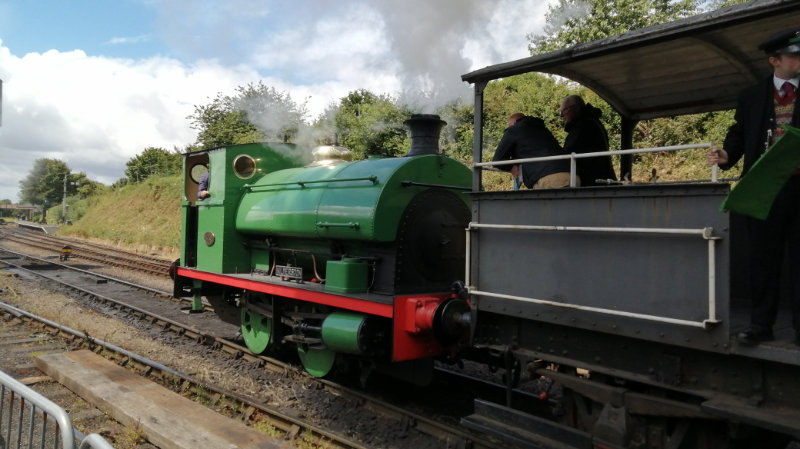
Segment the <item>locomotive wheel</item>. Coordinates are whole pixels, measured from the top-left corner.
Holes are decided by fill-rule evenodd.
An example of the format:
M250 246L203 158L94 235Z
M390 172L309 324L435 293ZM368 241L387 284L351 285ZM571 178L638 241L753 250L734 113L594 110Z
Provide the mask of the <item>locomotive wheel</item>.
M305 345L298 345L298 354L301 362L305 370L314 377L323 377L329 373L333 367L336 356L336 352L326 349L321 349L311 348Z
M266 351L271 342L273 327L273 322L272 318L264 316L246 308L242 308L241 313L241 333L247 347L255 354L260 354Z

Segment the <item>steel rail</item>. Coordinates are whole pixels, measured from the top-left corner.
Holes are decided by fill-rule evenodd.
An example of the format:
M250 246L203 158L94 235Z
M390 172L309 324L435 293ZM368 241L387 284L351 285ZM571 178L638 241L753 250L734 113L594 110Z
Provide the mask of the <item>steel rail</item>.
M152 275L166 277L168 274L169 265L164 261L156 262L149 260L141 260L138 255L118 255L101 252L100 250L88 249L71 242L66 243L75 246L70 257L84 259L108 265L119 267L130 267L147 273ZM5 237L7 240L27 245L44 250L60 251L60 249L53 248L42 242L40 238L35 238L21 234L12 234ZM54 240L51 238L53 244L61 245L65 243L64 241ZM73 251L77 248L81 249L80 252Z
M34 234L42 238L42 239L63 244L78 245L76 246L92 248L98 251L108 251L139 259L161 265L169 265L170 261L152 256L136 253L83 240L71 238L62 237L49 234L42 234L44 235ZM23 235L28 236L33 234L26 232L16 233L13 235Z
M246 348L228 340L203 333L170 319L82 288L22 267L5 260L0 260L3 263L66 286L83 294L134 312L142 319L162 325L165 330L169 330L203 344L272 371L283 372L294 367L291 365L269 357L254 354ZM321 387L335 395L350 397L368 407L372 410L385 416L392 416L423 434L445 441L462 443L465 447L469 446L475 449L501 449L501 446L480 439L464 430L451 427L402 408L374 398L364 393L350 389L324 379L314 379ZM264 409L257 403L253 403L254 408L268 414L270 410ZM60 265L55 262L37 259L46 263ZM16 252L0 249L18 255ZM90 337L80 334L81 337Z
M315 436L325 438L330 447L353 449L367 449L367 448L346 438L327 431L280 412L246 397L240 395L215 386L203 383L192 377L126 349L55 322L6 303L0 302L0 309L14 316L36 322L70 336L81 339L95 348L101 347L111 355L115 355L117 361L124 359L123 365L129 365L132 361L140 367L144 367L147 377L156 378L165 376L154 376L154 372L164 374L178 380L183 384L188 383L192 386L203 387L195 391L205 390L210 397L218 394L217 404L223 400L229 400L247 407L234 407L235 410L255 409L269 417L269 423L286 433L293 432L293 426L312 432Z
M0 252L7 252L19 257L34 260L41 263L51 264L66 269L93 276L99 277L103 279L121 284L151 293L156 295L170 298L172 297L171 293L156 289L143 285L134 283L110 276L95 272L78 268L76 267L29 255L5 248L0 248ZM40 275L44 277L48 276Z

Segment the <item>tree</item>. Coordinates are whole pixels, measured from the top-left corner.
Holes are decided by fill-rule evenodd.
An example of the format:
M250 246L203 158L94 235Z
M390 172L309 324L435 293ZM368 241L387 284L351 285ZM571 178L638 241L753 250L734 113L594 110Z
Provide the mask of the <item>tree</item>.
M0 217L2 217L11 216L13 211L12 209L6 209L0 208ZM1 200L0 201L0 206L9 206L13 204L11 200L9 199L3 199Z
M70 168L64 162L54 159L46 159L42 158L35 161L32 169L28 176L20 182L20 197L22 201L32 204L48 204L52 205L61 201L64 194L64 176L70 176L66 182L68 196L76 193L77 186L72 181L70 173Z
M746 3L753 0L711 0L709 4L709 9L713 10L728 6L736 5Z
M496 144L507 126L507 120L510 115L517 112L542 118L549 129L554 131L562 127L558 111L559 101L571 91L566 84L557 82L555 78L535 73L527 73L516 76L509 77L488 85L485 94L486 107L484 111L489 127L484 129L486 136L492 140L486 144Z
M532 55L558 50L594 40L613 36L637 29L699 14L703 0L560 0L557 4L550 6L545 16L546 24L543 35L528 34L530 42L529 49Z
M334 143L347 147L352 152L355 159L360 159L370 155L400 156L406 153L409 148L407 127L402 123L412 115L409 109L398 104L394 98L388 95L377 95L364 89L351 92L340 99L339 104L330 106L315 125L316 129L325 129L335 134Z
M472 157L474 133L474 106L471 104L466 104L461 100L454 100L437 109L436 113L448 124L445 127L442 131L442 137L441 152L468 164Z
M139 182L143 181L149 177L156 174L165 175L181 173L182 167L182 158L180 154L170 152L162 148L148 147L143 152L129 160L126 164L125 176L132 182Z
M550 7L546 15L547 24L543 35L529 34L531 55L562 49L579 43L611 36L642 27L696 14L701 0L561 0L556 4ZM560 100L568 94L578 94L603 111L603 120L612 141L619 145L620 118L610 106L590 90L574 83L535 73L527 73L488 83L484 95L484 140L485 156L489 157L507 125L507 117L516 111L540 117L561 142L565 136L558 112ZM472 153L472 121L474 114L472 106L449 105L443 109L449 117L454 117L451 133L454 139L450 146L455 154L464 157Z
M270 141L292 142L304 126L307 113L305 102L300 104L294 102L288 93L278 91L274 88L260 83L237 87L235 96L225 96L220 94L208 105L195 106L195 113L190 116L192 127L198 130L197 147L202 148L212 148L225 145Z
M550 7L546 16L547 23L544 35L529 35L531 54L537 54L573 46L577 44L620 34L637 29L695 15L709 8L714 9L744 2L741 0L610 0L561 0L556 4ZM727 128L733 120L730 110L713 113L688 115L674 118L661 118L639 122L634 132L634 141L640 147L655 147L705 141L721 142ZM702 172L707 171L703 153L675 153L665 156L657 154L641 155L633 158L641 162L647 177L655 168L659 175L672 174L681 179L703 177ZM603 121L607 128L612 142L612 148L619 148L619 117L609 105L583 87L574 88L575 92L603 110Z
M70 180L75 186L77 194L80 199L84 199L101 192L107 188L104 184L88 179L85 173L81 172L81 173L70 175Z

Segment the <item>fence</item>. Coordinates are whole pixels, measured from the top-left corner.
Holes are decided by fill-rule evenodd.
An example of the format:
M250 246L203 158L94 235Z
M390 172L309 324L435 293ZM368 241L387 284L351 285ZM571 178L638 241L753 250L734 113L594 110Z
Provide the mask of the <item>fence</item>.
M25 448L52 448L75 449L76 439L71 420L66 411L48 399L0 370L0 449ZM90 434L81 443L78 449L113 449L113 447L98 434Z

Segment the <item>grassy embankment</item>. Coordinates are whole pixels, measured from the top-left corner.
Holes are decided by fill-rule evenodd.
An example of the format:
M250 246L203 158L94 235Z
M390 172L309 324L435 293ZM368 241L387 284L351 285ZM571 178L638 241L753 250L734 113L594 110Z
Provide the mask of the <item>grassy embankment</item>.
M82 218L70 226L62 226L59 235L85 238L100 243L123 247L140 253L149 254L169 260L177 258L181 224L180 209L180 201L182 194L181 175L166 177L152 177L141 183L133 184L78 202L70 206L76 213L79 208L83 213Z

